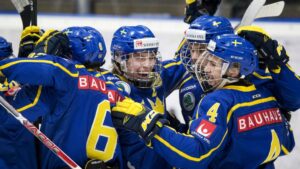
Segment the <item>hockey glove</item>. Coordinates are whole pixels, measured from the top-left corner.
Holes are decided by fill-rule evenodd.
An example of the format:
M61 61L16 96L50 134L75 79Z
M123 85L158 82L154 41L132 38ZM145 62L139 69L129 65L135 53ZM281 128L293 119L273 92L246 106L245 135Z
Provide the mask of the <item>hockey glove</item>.
M35 26L27 26L22 32L21 38L19 46L19 50L18 57L28 57L28 56L33 50L35 46L37 41L39 40L43 33L40 29L39 27Z
M54 30L47 30L43 35L38 41L36 47L35 47L33 52L28 56L30 57L34 57L39 55L40 54L46 54L58 56L69 59L71 58L71 54L69 46L69 40L66 34L60 31Z
M98 160L94 159L90 160L85 164L85 165L84 169L117 169L119 168L118 164L117 164L113 166L108 165L103 161Z
M214 15L217 9L219 4L220 4L221 0L186 0L185 15L184 22L189 24L194 21L194 20L200 16L205 15Z
M112 113L113 121L115 127L123 128L136 132L145 140L146 144L149 144L151 140L154 136L160 129L163 125L168 123L168 120L164 119L160 113L156 112L153 110L149 110L145 108L142 104L135 102L133 100L126 98L121 102L117 102L116 106L112 109Z
M4 95L7 96L14 96L20 89L21 91L21 88L19 84L15 81L11 81L9 84L7 81L7 79L4 79L6 80L2 83L0 83L0 92L4 92Z
M284 47L277 42L276 40L272 40L268 34L261 28L256 26L245 26L243 27L242 27L237 31L238 35L244 38L252 43L256 48L258 50L259 56L260 67L264 67L264 65L268 67L270 70L274 70L279 68L277 67L286 64L289 60L289 58L286 52Z

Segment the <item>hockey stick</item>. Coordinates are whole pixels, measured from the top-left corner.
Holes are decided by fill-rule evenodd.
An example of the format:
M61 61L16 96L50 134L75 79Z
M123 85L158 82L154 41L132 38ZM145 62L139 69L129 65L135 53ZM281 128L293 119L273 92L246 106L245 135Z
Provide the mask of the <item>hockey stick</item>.
M258 18L270 17L279 16L282 12L284 8L285 4L285 2L284 1L280 1L278 2L277 2L263 6L256 16L255 19Z
M33 25L37 25L37 0L11 0L11 1L17 10L21 17L22 22L23 26L23 30L24 29L28 26Z
M282 12L285 4L284 1L281 1L266 5L264 5L265 0L253 0L251 4L248 7L241 21L235 28L235 30L242 26L251 25L255 19L269 17L279 16Z
M27 0L11 0L11 1L17 10L21 17L22 22L23 26L23 29L28 26L30 25L31 21L31 6L29 1Z
M37 26L37 0L31 0L32 4L31 19L31 25Z
M241 21L236 28L237 29L242 26L248 25L252 25L251 24L254 20L259 11L263 6L265 4L266 0L253 0L248 7L245 12L243 16Z
M0 97L0 103L7 111L9 113L12 115L24 126L36 137L48 148L56 155L66 164L72 169L81 169L81 167L77 164L67 155L56 145L46 136L37 128L30 122L20 113L12 106L1 96Z

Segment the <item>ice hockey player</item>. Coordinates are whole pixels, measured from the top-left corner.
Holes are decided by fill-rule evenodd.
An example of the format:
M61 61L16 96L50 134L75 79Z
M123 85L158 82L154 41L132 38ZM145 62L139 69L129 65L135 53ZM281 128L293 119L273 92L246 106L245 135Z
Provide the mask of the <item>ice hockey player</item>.
M117 133L112 123L110 113L112 99L107 96L111 89L107 88L105 80L95 77L84 68L73 61L69 60L70 56L75 57L87 57L93 52L99 52L99 50L93 50L84 54L77 55L78 53L69 48L69 42L68 37L63 33L58 31L48 30L39 40L34 50L34 56L39 56L34 58L5 60L0 63L1 74L11 80L15 80L22 84L30 85L31 89L24 88L15 96L13 104L18 109L18 103L23 104L22 99L33 98L33 104L22 108L31 113L27 118L33 121L40 116L43 117L41 131L47 136L76 162L82 167L91 159L96 159L104 162L109 166L117 166L122 168L122 163L123 165ZM59 158L44 146L42 144L38 152L41 159L39 168L47 169L68 167ZM82 47L89 46L92 42L87 39L81 43ZM31 94L37 91L31 91L35 86L39 92L34 98ZM16 132L21 128L15 128ZM52 55L64 56L58 57ZM1 115L5 115L2 111Z
M151 147L172 165L179 168L251 168L274 168L274 161L281 155L285 155L284 150L293 148L294 142L286 135L288 129L285 124L287 120L281 111L278 103L270 91L266 88L260 86L259 88L247 81L246 77L252 73L256 68L258 60L256 51L253 45L245 39L233 34L228 34L215 37L210 41L204 54L196 60L195 74L202 88L207 94L201 101L190 123L189 129L189 133L180 133L170 127L166 126L157 112L140 107L141 110L131 111L134 107L138 108L137 103L129 102L119 102L112 112L115 124L136 132L145 138L147 145Z
M217 35L220 35L226 33L232 33L233 29L228 19L217 16L201 16L194 21L186 32L184 42L181 43L184 44L180 49L180 55L182 62L190 73L190 76L186 76L186 78L179 86L180 105L182 109L182 113L187 123L193 114L198 102L199 102L202 97L200 96L204 93L197 80L194 74L194 69L193 65L196 59L201 56L210 39ZM300 82L298 76L295 74L290 66L283 66L287 68L279 73L269 72L266 62L280 62L271 59L267 56L259 58L259 66L252 75L248 77L250 81L258 86L261 85L267 86L273 93L276 97L280 104L282 109L285 109L285 112L294 111L300 107L300 99L299 95L300 87ZM276 52L276 46L273 47L269 45L267 50L269 55L275 55L271 53ZM263 29L250 26L252 27L244 27L244 32L249 28L252 33L255 29L257 31ZM264 46L262 42L259 47L257 44L258 49ZM251 39L247 39L250 41L255 41L255 38ZM290 116L288 112L284 115ZM282 59L286 58L283 54Z
M145 26L140 25L136 26L123 26L116 30L113 36L111 46L113 69L113 73L120 78L115 80L115 76L109 79L124 89L134 101L144 104L146 106L159 112L166 118L170 115L166 112L165 101L166 97L173 91L181 80L186 71L179 58L170 60L162 61L159 51L159 42L150 29ZM132 166L139 169L166 168L172 168L169 164L151 149L145 146L141 138L135 133L122 130L119 134L122 147L122 152L128 162L128 166Z

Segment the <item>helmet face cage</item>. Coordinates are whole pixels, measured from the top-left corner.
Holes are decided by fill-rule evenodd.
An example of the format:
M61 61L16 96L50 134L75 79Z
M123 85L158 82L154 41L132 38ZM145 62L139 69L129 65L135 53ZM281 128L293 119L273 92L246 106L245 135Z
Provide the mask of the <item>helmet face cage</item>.
M180 51L180 56L181 60L187 71L194 75L195 71L195 64L197 59L202 56L202 54L206 49L207 45L208 44L194 41L188 41L187 44L184 45Z
M160 84L155 82L160 79L160 75L162 67L161 61L161 57L160 53L156 50L143 50L145 51L140 51L132 53L115 56L117 58L116 60L119 64L120 65L120 69L124 76L137 87L141 88L145 88L156 87Z
M234 82L239 78L236 78L228 77L228 71L232 69L233 68L238 68L239 71L239 64L237 63L230 65L230 63L226 61L219 57L212 54L208 51L205 51L202 55L202 56L197 59L195 66L195 73L198 80L204 92L212 91L213 90L224 86L226 82Z

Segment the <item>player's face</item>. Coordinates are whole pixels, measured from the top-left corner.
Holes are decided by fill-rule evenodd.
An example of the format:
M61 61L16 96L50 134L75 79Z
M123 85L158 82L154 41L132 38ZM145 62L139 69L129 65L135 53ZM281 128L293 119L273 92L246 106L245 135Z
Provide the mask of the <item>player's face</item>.
M134 79L148 79L157 61L156 57L156 53L152 51L144 51L146 52L142 52L134 53L130 54L128 59L127 62L127 75L133 78Z
M191 55L192 64L195 64L198 58L201 57L207 46L207 44L201 43L190 43L189 46L189 48Z
M222 69L224 61L220 58L214 55L207 51L205 51L200 58L196 61L195 72L196 75L198 80L200 83L204 91L208 91L215 88L219 86L223 80L222 75Z
M195 70L195 64L197 60L202 59L199 57L201 57L207 46L207 44L195 42L187 42L186 48L185 46L181 49L180 54L181 59L183 64L187 70L188 71L192 74L194 74Z
M221 75L223 61L219 58L218 57L210 56L205 62L203 66L204 73L207 75L207 79L209 79L208 83L209 85L214 86L220 83L222 78L222 73Z

